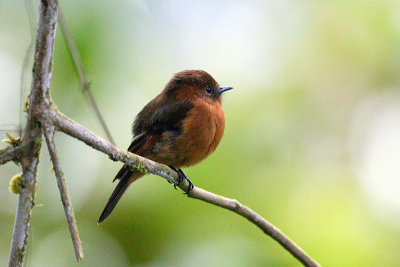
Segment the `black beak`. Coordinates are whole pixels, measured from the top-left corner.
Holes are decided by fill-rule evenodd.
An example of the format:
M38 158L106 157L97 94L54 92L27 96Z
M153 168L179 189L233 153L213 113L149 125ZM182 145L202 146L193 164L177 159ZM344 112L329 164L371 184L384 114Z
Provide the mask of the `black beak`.
M233 87L225 86L220 86L220 90L219 88L218 93L220 96L223 92L233 89Z

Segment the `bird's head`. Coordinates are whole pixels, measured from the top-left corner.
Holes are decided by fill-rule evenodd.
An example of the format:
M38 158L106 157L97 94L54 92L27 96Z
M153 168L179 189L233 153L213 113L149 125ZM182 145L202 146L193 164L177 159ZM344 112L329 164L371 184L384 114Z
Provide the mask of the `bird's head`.
M210 103L216 101L221 102L221 94L229 90L233 89L233 87L225 86L220 86L211 75L206 72L202 70L186 70L175 74L167 85L164 90L168 94L172 94L182 100L191 100L194 98L200 98Z

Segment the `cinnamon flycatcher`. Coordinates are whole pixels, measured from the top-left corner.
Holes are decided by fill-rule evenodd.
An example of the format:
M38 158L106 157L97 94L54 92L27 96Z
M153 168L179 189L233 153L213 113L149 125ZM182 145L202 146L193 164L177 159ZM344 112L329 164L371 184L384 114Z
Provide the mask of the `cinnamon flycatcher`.
M210 74L201 70L187 70L175 74L165 87L162 92L146 105L137 116L133 124L133 139L128 151L169 166L178 174L180 181L187 180L190 185L187 193L193 189L193 185L180 168L194 165L202 161L216 149L223 135L225 123L224 113L221 107L221 94L233 88L220 86ZM130 184L145 174L137 172L124 165L117 174L113 181L119 180L118 184L109 199L97 223L103 222L111 213Z

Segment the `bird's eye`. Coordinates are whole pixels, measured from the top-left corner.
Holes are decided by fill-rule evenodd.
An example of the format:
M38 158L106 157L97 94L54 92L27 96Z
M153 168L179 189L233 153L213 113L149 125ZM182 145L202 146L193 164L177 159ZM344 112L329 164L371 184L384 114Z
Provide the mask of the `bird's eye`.
M206 93L210 95L212 94L212 90L211 86L207 86L205 90Z

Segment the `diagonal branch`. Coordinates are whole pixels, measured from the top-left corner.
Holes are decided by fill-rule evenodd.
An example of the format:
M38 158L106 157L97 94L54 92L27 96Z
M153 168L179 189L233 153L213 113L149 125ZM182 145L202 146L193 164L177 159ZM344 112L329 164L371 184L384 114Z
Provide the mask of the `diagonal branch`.
M95 149L109 155L111 159L120 161L137 168L145 172L149 172L165 178L174 184L178 184L178 177L175 172L170 167L155 162L148 159L119 148L88 130L56 110L54 110L50 115L53 119L57 130L61 131L85 143ZM187 182L180 185L187 189L189 185Z
M59 6L58 9L59 13L59 17L58 17L60 25L62 32L67 44L68 50L69 51L79 78L81 87L83 91L86 95L88 99L90 104L94 110L99 121L103 129L106 134L109 141L113 144L116 144L107 125L102 115L98 106L90 89L90 82L84 68L81 56L77 47L72 37L72 35L65 18L61 6Z
M24 111L27 98L26 92L27 93L29 86L29 81L28 77L30 74L32 61L32 57L34 50L36 28L35 25L35 19L33 13L33 5L32 0L25 0L25 7L29 23L30 35L30 41L28 46L26 49L23 61L20 77L20 84L19 107L19 117L18 132L21 137L23 133Z
M275 240L296 258L306 266L319 266L317 262L314 260L293 241L283 233L276 227L261 216L246 206L234 199L230 199L207 191L197 187L195 187L194 190L190 191L188 196L196 199L204 201L209 203L232 211L240 215L248 220L257 226L266 234Z
M55 128L83 142L97 150L109 155L112 158L123 162L140 170L160 176L177 185L178 183L178 176L175 171L166 166L123 150L111 144L105 140L86 129L57 111L53 111L51 115L57 128ZM275 240L290 253L306 266L319 266L319 264L308 255L296 244L276 227L261 216L242 204L236 200L223 197L194 186L194 189L188 193L189 197L204 201L232 211L247 219L261 229L266 234ZM184 191L187 191L189 184L186 180L178 186Z
M44 132L45 137L48 149L57 181L58 186L67 221L71 236L76 258L78 261L82 260L84 256L79 235L74 213L73 207L69 196L67 187L57 154L55 145L54 140L54 133L49 127L45 127Z

